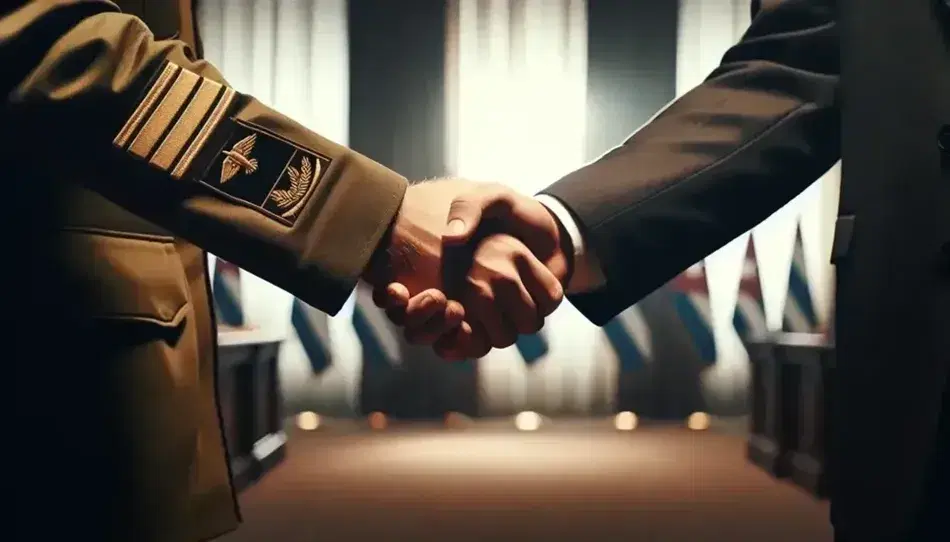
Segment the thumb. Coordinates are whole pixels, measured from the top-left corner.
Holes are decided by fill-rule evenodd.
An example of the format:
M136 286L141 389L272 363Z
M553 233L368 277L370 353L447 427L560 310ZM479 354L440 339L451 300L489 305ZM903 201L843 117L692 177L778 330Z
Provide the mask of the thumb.
M447 217L447 226L442 238L444 243L451 244L463 244L470 241L482 219L483 207L472 197L455 197L451 204Z

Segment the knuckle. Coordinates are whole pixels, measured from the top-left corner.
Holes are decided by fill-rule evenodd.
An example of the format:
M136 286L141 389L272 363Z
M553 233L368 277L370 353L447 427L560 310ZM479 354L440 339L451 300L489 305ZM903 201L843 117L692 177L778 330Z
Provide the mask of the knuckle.
M563 299L565 294L563 287L558 281L554 285L550 293L552 301L556 303L560 303Z
M479 194L489 195L494 198L498 197L506 191L508 187L501 183L496 181L489 181L480 184L476 190Z
M465 316L465 309L463 305L457 302L453 301L448 303L445 312L445 319L449 321L459 321L464 320Z
M483 281L471 281L469 285L472 295L475 299L485 303L494 303L495 299L495 295L494 290L491 285Z
M507 186L497 182L489 182L480 187L479 192L484 200L491 204L505 208L509 208L514 204L513 191Z
M471 204L470 196L466 194L467 195L458 195L451 201L450 205L450 209L454 209L453 210L470 206Z
M426 292L428 298L426 301L427 306L430 305L443 305L447 303L447 299L444 293L441 290L433 289Z
M520 277L508 270L496 270L493 274L490 280L493 287L498 288L511 289L519 285L520 281Z

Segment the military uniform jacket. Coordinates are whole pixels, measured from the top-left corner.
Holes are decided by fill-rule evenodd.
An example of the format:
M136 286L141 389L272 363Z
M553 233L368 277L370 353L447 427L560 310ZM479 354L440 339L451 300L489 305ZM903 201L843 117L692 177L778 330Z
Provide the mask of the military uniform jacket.
M620 146L545 190L573 210L604 270L605 287L570 299L591 320L601 325L681 271L770 216L842 158L843 178L833 254L838 279L836 314L837 360L830 450L832 519L840 540L927 540L932 527L946 535L947 523L933 519L947 510L947 376L950 365L950 148L950 6L946 0L770 0L754 3L752 26L703 84L679 98Z
M288 290L315 307L333 314L343 305L400 206L407 184L404 178L362 156L325 139L230 86L212 65L198 59L194 14L190 0L147 0L115 2L47 0L6 4L0 10L0 86L3 90L1 175L7 187L11 264L8 328L15 334L6 366L16 368L16 433L18 440L17 535L30 541L64 536L94 540L191 541L211 538L234 528L239 520L223 444L215 387L216 338L204 248Z

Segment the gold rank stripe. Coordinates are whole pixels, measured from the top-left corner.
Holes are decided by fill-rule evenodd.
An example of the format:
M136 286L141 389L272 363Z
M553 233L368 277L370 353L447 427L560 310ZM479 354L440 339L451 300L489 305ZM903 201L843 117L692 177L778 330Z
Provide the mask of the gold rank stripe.
M174 75L178 68L175 64L169 62L165 64L164 68L139 104L130 116L127 121L112 142L119 147L125 147L133 133L138 129L147 114L152 108L154 104L162 95L172 80Z
M237 94L233 89L198 75L169 61L114 140L114 144L143 159L148 159L150 164L161 170L171 171L172 178L181 179L226 115Z
M188 170L193 161L207 142L208 139L224 118L229 108L236 96L236 92L231 87L225 87L221 97L217 102L213 110L199 130L198 133L178 162L171 174L174 179L181 179ZM199 118L204 117L201 114Z
M150 160L151 164L163 170L167 171L171 169L174 159L179 155L193 135L198 129L201 122L212 108L222 88L222 84L206 79L202 79L199 88L180 116L171 130L162 142Z
M180 70L176 79L154 110L144 122L140 131L135 137L129 147L129 152L143 159L148 158L168 128L187 102L189 97L201 79L197 74L185 69Z

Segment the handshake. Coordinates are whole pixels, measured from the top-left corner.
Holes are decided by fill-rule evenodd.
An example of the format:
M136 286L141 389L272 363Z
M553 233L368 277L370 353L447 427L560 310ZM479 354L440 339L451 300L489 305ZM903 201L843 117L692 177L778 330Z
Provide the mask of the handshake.
M541 329L545 319L560 303L572 271L573 245L555 217L537 200L520 194L502 185L454 179L441 179L414 184L408 188L398 215L370 261L362 278L372 286L374 301L394 323L404 327L406 339L413 344L432 346L438 355L450 361L483 356L493 349L513 345L519 334L535 333Z

